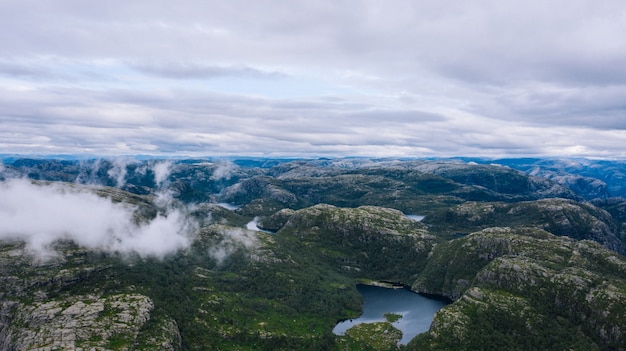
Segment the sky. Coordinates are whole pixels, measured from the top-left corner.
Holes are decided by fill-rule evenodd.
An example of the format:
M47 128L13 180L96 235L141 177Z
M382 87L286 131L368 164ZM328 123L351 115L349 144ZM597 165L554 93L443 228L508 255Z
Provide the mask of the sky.
M326 0L306 1L118 0L96 1L72 0L1 0L0 11L0 154L62 154L188 156L266 156L270 157L365 156L383 157L480 156L488 157L545 156L608 158L626 158L626 4L620 0L431 1L417 0Z

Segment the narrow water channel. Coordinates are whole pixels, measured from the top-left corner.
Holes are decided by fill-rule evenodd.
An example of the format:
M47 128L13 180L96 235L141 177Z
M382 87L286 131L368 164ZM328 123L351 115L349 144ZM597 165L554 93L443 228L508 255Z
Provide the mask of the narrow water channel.
M402 331L403 335L400 344L406 344L417 335L428 330L436 312L448 303L440 300L433 299L414 293L407 289L401 288L396 289L365 285L358 285L357 288L363 298L363 312L361 316L355 319L343 321L337 324L333 330L336 335L343 335L345 331L357 324L364 323L370 323L386 321L384 313L393 313L403 316L398 321L391 323L394 327Z

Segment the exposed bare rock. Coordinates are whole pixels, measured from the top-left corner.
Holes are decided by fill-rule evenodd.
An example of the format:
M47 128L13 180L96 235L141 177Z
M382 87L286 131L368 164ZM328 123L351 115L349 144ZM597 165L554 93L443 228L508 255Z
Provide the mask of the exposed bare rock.
M498 202L467 202L426 217L424 222L432 225L433 230L444 230L448 232L467 233L485 228L500 226L507 226L511 227L520 226L535 226L546 230L555 235L566 236L580 240L593 240L612 250L624 254L626 250L623 243L619 238L620 230L618 225L610 213L589 203L582 203L567 199L554 198L532 201L525 201L512 203Z
M129 350L137 337L141 328L149 319L153 304L151 300L145 296L134 294L121 294L105 297L100 297L93 295L68 297L61 300L53 300L28 304L18 303L7 337L9 344L9 349L22 350L54 350L87 349L104 350L114 348L120 350Z
M383 207L365 206L357 208L340 208L325 204L321 204L293 212L285 212L277 216L290 216L277 234L294 236L303 242L316 248L334 266L342 269L344 273L351 275L373 278L407 283L424 264L435 241L435 237L429 234L423 224L409 219L400 211Z
M436 315L425 345L438 349L446 345L455 345L462 349L474 349L479 341L474 337L488 324L491 329L486 338L499 338L509 333L520 337L520 343L525 338L533 339L533 346L544 349L579 347L587 349L624 350L625 331L617 326L626 325L626 258L589 241L579 241L551 235L539 229L490 228L437 246L424 272L412 287L417 291L448 296L457 301ZM564 331L574 327L570 335L563 335ZM482 342L497 342L485 338ZM553 336L546 331L551 329Z

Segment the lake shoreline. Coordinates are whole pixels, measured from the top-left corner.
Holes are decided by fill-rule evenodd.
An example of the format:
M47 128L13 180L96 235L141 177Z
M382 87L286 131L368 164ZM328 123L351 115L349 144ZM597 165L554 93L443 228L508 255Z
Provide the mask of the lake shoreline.
M358 317L339 321L332 330L335 335L344 335L346 331L357 325L381 322L389 323L395 328L401 331L403 336L398 344L406 344L417 335L428 330L436 312L450 303L440 297L437 299L428 297L410 290L406 285L382 281L371 281L367 280L357 283L357 289L363 298L362 313ZM393 322L388 321L388 315L397 315Z

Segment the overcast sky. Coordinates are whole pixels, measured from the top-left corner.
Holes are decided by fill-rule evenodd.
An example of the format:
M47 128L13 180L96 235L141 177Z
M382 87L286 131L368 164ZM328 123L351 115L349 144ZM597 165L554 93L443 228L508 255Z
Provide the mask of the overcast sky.
M0 153L128 155L137 154L168 155L337 156L541 156L626 157L626 4L623 0L427 1L314 0L309 1L231 0L225 1L105 0L1 0L0 5Z

